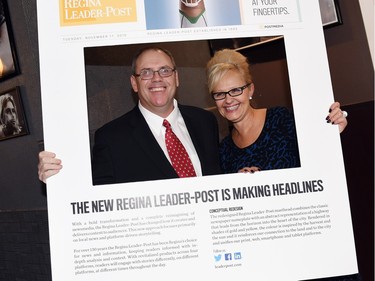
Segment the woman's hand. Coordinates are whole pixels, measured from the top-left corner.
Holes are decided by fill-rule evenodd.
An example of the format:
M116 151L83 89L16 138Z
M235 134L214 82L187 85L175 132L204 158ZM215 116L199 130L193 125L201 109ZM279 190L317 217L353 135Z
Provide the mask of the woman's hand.
M327 123L329 123L334 124L339 126L339 131L340 133L343 132L348 123L347 118L347 112L340 109L340 103L338 102L334 102L331 106L329 111L329 115L326 117Z
M251 167L245 167L239 170L238 172L241 173L252 173L259 172L261 169L257 167L253 166Z

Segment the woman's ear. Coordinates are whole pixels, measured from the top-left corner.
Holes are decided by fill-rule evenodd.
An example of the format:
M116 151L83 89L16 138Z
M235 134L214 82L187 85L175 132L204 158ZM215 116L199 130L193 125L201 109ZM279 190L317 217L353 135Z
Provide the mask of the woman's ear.
M248 86L249 90L249 99L251 100L254 93L255 88L254 83L250 83L249 88Z

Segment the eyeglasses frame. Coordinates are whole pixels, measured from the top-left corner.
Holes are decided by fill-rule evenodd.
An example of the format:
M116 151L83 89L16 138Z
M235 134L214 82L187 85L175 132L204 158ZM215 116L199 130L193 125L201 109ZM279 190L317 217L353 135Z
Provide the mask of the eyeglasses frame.
M157 70L153 70L150 68L146 68L141 70L139 74L134 73L133 75L136 77L140 77L141 80L149 80L153 79L156 71L160 77L165 78L172 76L172 74L176 71L176 67L172 68L168 66L164 66ZM145 70L151 70L153 72L152 77L146 79L142 78L142 71L144 71ZM167 76L164 76L160 75L160 70L162 70L163 69L169 69L171 70L171 74Z
M212 98L216 101L223 100L225 99L227 95L234 97L242 95L244 90L252 84L252 82L240 87L236 87L229 90L230 91L222 92L215 92L211 93ZM215 97L214 96L218 94L225 94L223 98L215 99ZM229 92L232 92L233 90L237 90L240 89L240 93L234 95Z

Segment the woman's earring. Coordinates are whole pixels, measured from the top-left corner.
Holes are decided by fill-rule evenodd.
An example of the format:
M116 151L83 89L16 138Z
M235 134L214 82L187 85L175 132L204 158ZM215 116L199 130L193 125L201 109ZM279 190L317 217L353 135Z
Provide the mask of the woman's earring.
M250 95L249 100L252 100L252 96L251 97Z

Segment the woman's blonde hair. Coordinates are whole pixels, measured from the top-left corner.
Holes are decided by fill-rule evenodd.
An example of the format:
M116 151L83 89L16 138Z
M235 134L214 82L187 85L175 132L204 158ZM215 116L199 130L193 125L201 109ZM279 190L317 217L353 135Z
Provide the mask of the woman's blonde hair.
M250 66L247 58L238 52L234 50L228 49L222 49L224 50L217 51L207 64L206 68L208 80L208 89L211 94L215 86L229 70L238 71L244 78L246 83L252 83L252 76L250 72Z

